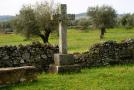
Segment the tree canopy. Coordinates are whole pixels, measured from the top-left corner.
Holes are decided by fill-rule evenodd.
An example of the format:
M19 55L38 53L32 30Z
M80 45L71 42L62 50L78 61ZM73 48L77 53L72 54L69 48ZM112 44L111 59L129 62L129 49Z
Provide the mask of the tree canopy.
M43 2L45 3L38 3L35 5L34 6L28 5L23 6L23 7L20 11L19 15L17 15L15 20L14 22L14 26L17 33L20 33L26 36L27 40L28 39L32 36L35 35L41 37L41 39L42 39L44 43L48 43L49 36L51 32L55 30L58 24L57 23L57 22L51 20L51 17L53 13L56 13L57 8L55 7L56 8L51 8L48 2Z
M94 27L99 28L103 27L108 28L110 28L114 26L116 18L117 14L116 16L116 11L110 6L106 6L104 5L100 7L96 6L97 7L89 7L87 13L88 17L89 16L93 23Z
M87 14L91 20L94 27L97 28L101 29L100 38L101 40L104 36L105 31L106 33L106 28L110 28L114 27L114 26L116 22L116 16L117 18L116 11L110 6L106 6L104 5L100 7L96 6L97 7L89 7L87 13Z
M134 14L128 14L130 13L123 15L120 20L121 25L126 28L130 28L134 27Z

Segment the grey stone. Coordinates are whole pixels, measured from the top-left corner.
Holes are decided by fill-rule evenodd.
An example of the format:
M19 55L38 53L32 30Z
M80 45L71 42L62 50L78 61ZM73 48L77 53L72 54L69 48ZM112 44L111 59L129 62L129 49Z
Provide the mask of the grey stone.
M24 64L25 62L22 58L20 61L21 64Z
M23 59L28 60L29 60L30 57L30 53L27 53L27 52L23 54L22 57Z
M61 4L59 8L59 14L53 16L54 21L55 20L58 20L59 22L59 53L63 54L67 54L67 21L70 20L74 20L75 19L75 15L73 14L67 14L67 8L66 4Z
M67 73L78 72L76 73L80 72L80 68L81 68L79 65L75 64L73 65L64 65L60 66L52 65L49 66L49 73Z
M72 54L54 54L54 59L55 65L73 65L74 63L74 58Z
M37 80L37 75L38 73L35 67L33 66L24 66L22 67L8 68L0 68L0 87L3 86L4 86L16 83L21 82L30 82L36 80Z
M6 56L2 59L7 60L9 59L9 56Z
M45 55L41 55L41 58L46 59L47 59L47 56Z

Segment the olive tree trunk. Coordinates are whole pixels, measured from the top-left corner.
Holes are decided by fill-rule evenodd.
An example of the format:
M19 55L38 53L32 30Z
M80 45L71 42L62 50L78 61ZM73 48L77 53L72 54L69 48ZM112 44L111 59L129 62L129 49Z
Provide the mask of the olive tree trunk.
M103 39L104 37L105 32L106 34L106 28L102 27L104 28L101 28L100 33L100 39Z
M42 34L39 35L43 41L45 43L49 43L49 38L51 31L46 31L44 35Z

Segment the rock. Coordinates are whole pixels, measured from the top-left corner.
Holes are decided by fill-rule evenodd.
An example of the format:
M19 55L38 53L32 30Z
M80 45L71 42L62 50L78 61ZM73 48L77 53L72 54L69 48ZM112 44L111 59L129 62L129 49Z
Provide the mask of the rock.
M25 63L24 59L21 59L20 62L20 64L24 64Z
M8 60L9 58L9 56L5 55L7 56L3 57L4 60Z
M20 82L30 82L36 80L37 80L37 75L38 73L36 68L32 66L22 66L24 67L20 67L8 68L0 68L0 87L3 86L12 84Z
M30 56L31 55L27 52L23 54L22 57L23 59L28 60L29 60Z
M47 59L47 57L44 53L44 55L41 55L42 60L43 59Z

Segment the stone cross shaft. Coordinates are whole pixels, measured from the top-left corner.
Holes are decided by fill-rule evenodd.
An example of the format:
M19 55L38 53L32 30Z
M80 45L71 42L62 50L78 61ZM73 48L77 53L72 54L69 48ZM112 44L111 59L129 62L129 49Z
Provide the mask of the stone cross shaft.
M69 20L74 20L75 19L75 15L73 14L67 14L67 5L65 4L61 4L59 8L59 13L58 14L53 16L54 21L55 20L58 20L59 22L59 53L62 54L67 54L67 24Z

